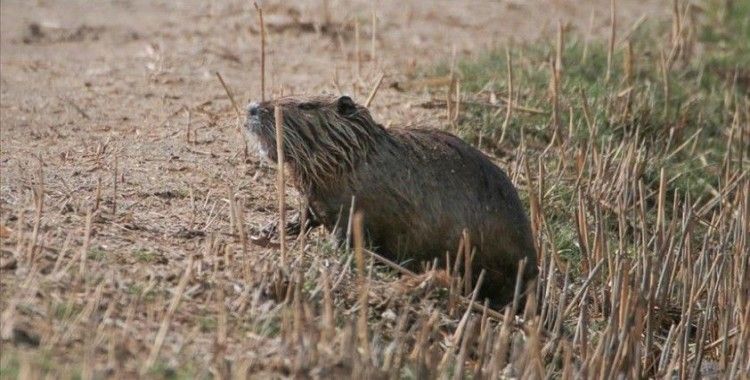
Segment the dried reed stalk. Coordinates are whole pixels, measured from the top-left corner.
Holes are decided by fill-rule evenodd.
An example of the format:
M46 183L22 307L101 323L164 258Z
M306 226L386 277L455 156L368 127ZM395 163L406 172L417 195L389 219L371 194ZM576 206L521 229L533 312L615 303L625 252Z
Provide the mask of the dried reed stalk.
M385 75L384 73L381 73L376 81L367 98L365 103L365 107L370 107L371 103L380 87Z
M372 15L372 22L371 41L370 58L374 65L376 61L376 45L377 23L377 17L374 9L373 8Z
M354 22L355 38L355 48L356 70L356 76L358 80L361 79L361 62L360 39L360 35L359 20L355 18Z
M364 244L363 215L361 212L356 212L353 218L353 230L354 246L358 279L359 292L358 307L357 331L359 343L359 348L363 357L368 361L370 358L370 351L368 333L368 299L369 287L367 275L365 271Z
M588 55L588 50L591 37L592 38L593 34L595 15L595 10L592 9L590 16L588 29L584 37L584 43L582 51L581 59L581 63L584 64L586 63Z
M85 228L84 235L84 240L83 244L81 248L80 254L79 277L84 278L86 267L86 262L89 250L91 234L91 228L93 213L90 209L87 212Z
M98 176L97 181L97 185L95 197L95 202L93 210L96 211L99 209L101 201L101 195L102 181L101 176Z
M610 0L610 32L607 55L607 68L605 77L605 81L609 83L611 76L611 72L612 68L614 51L616 35L616 0Z
M248 249L248 245L247 238L245 230L244 217L244 202L241 198L238 203L237 201L234 202L235 206L234 211L235 219L236 223L237 233L239 237L242 249L243 257L247 257ZM234 193L230 195L234 198Z
M514 100L513 73L513 69L512 58L510 50L510 46L506 46L505 53L506 57L507 71L507 84L508 90L506 106L506 112L504 120L501 129L501 135L499 141L500 145L504 140L512 113ZM497 112L501 111L499 109Z
M193 143L196 140L192 139L191 140L192 130L192 113L190 109L186 107L186 142L188 145Z
M284 142L283 131L284 127L282 106L276 105L274 108L274 112L276 135L277 159L277 191L279 215L278 227L280 243L280 247L282 263L282 267L286 269L286 220L285 197L285 182L284 159Z
M118 182L118 168L119 160L116 154L114 158L113 175L113 181L112 214L113 216L117 214L117 204Z
M265 26L263 18L263 11L257 2L253 2L253 4L258 13L258 16L260 28L261 52L260 77L261 75L261 101L265 101L265 64L266 39Z
M242 116L240 109L232 93L228 87L221 74L217 71L215 74L220 82L232 105L236 115L237 119L240 120Z
M37 182L33 189L35 211L34 218L34 224L32 233L31 248L30 253L33 253L33 251L39 242L39 235L42 222L42 217L44 210L45 191L44 174L41 160L40 158L37 174ZM33 258L32 255L29 255L29 263L31 263Z
M141 374L145 374L154 364L162 347L172 319L177 309L190 279L194 260L192 256L190 256L184 272L173 295L167 310L163 317L153 345L152 346L148 357L144 365L141 370Z

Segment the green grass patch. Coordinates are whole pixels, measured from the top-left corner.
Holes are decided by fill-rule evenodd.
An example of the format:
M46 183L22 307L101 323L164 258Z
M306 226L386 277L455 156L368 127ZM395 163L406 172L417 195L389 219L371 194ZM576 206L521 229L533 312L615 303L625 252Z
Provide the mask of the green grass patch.
M139 262L144 263L152 263L156 261L157 257L155 253L147 249L139 248L141 249L134 249L132 252L133 257Z
M96 248L91 248L88 253L88 259L95 261L100 261L104 260L107 256L107 253L102 249L98 247L94 247Z
M200 328L202 332L210 332L216 330L218 323L217 319L213 316L202 316L204 317L200 317L199 322Z
M83 307L79 305L77 305L71 301L63 301L55 304L53 309L55 318L62 320L69 320L82 311Z
M736 80L736 84L740 90L746 93L750 90L750 2L744 1L723 2L716 0L706 1L704 9L707 22L699 31L699 40L703 43L707 50L705 65L709 70L706 80L708 84L716 80Z
M206 379L211 378L207 372L208 371L201 371L197 369L192 365L188 363L183 363L178 367L171 366L171 365L164 361L158 361L149 369L148 374L150 378L167 380L200 379Z
M57 376L68 375L63 378L69 378L79 376L79 371L66 366L64 367L56 360L51 352L45 350L25 351L5 344L2 348L2 355L0 355L0 379L19 379L24 367L28 370L31 370L32 377L42 375Z
M599 40L587 42L576 36L564 38L559 74L555 80L557 49L554 39L493 50L456 63L455 70L464 99L454 133L488 151L501 154L514 150L523 144L534 176L540 163L548 174L562 166L563 176L547 176L543 201L543 212L555 246L564 260L579 261L581 253L572 212L575 205L578 182L574 162L576 148L592 149L614 164L626 159L626 152L616 149L624 142L633 141L644 164L633 176L644 185L650 198L659 186L662 169L667 179L666 198L670 204L665 211L671 219L671 199L699 198L720 188L729 132L737 109L743 107L750 83L750 2L733 2L707 1L690 23L683 20L683 30L678 39L672 38L672 21L647 21L632 34L627 43L617 43L610 57L608 41ZM509 96L508 66L513 76L513 103L517 106L506 122L505 101L491 102L493 98L505 99ZM427 76L450 75L450 65L443 63L426 72ZM615 213L605 210L609 229L618 227ZM655 219L654 204L649 204L647 219L652 223ZM555 154L546 153L546 146L563 144Z

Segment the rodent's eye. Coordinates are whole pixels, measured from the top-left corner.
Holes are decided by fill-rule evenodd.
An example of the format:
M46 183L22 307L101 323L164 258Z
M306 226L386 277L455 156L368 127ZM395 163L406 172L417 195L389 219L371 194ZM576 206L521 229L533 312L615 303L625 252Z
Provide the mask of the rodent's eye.
M344 116L350 116L357 112L357 106L352 99L348 96L341 96L337 102L337 109L338 113Z
M304 110L312 110L318 108L318 105L315 103L309 102L305 102L307 103L301 103L297 106L301 109Z

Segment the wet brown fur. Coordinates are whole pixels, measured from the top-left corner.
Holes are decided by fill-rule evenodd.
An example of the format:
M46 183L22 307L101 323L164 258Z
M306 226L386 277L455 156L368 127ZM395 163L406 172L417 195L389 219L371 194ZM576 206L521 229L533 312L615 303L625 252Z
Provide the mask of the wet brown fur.
M536 258L529 222L515 189L505 173L482 153L451 134L439 130L386 128L375 122L367 109L347 97L319 96L315 97L288 97L249 106L246 129L269 159L276 160L274 107L281 106L284 118L284 153L296 186L307 199L315 218L329 230L343 240L352 197L355 197L355 209L364 213L364 227L371 245L375 251L412 269L420 269L420 263L436 259L443 264L447 251L454 259L463 229L468 229L476 254L472 269L475 279L483 268L487 272L480 294L499 306L510 301L513 295L518 261L526 257L527 263L523 278L526 282L537 275Z

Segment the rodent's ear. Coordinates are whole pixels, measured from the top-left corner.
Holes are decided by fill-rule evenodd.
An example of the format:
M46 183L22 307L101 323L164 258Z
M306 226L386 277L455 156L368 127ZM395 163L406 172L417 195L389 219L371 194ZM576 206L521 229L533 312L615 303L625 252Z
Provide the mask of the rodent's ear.
M353 114L357 111L357 107L354 101L348 96L341 96L337 101L337 112L344 116L349 116Z

